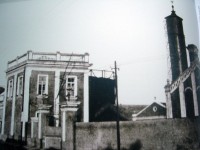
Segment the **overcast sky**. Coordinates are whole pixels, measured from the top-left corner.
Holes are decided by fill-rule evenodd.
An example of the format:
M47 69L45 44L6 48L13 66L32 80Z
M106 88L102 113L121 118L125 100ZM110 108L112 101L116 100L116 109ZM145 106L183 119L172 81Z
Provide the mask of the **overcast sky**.
M155 96L157 101L165 101L164 87L167 79L169 66L167 64L168 51L167 46L167 38L165 28L165 17L171 14L171 5L170 0L0 0L0 65L0 85L5 85L5 72L8 61L14 59L17 55L21 55L30 50L42 52L54 52L58 51L68 53L83 53L88 52L90 55L90 63L93 63L92 69L109 69L114 66L115 59L120 69L118 73L119 93L119 103L124 104L148 104L154 101ZM184 31L187 45L192 43L198 46L198 29L195 11L194 0L175 0L174 4L177 15L183 18Z

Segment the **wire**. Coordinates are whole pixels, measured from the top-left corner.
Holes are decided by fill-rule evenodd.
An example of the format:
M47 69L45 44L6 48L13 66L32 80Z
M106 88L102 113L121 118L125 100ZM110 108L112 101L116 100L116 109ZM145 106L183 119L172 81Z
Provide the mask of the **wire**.
M67 68L68 68L73 54L73 52L70 56L67 66L66 65L65 70L63 75L60 79L62 80L60 85L58 93L56 97L56 100L60 94L61 91L64 85L64 84L63 80L66 75Z

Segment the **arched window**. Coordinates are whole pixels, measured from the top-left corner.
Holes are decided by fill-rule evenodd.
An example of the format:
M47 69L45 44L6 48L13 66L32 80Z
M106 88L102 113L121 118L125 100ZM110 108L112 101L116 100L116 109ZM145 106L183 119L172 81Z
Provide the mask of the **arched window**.
M187 117L191 118L194 117L194 105L193 96L193 92L191 87L187 87L185 90L185 99L186 109L186 113Z

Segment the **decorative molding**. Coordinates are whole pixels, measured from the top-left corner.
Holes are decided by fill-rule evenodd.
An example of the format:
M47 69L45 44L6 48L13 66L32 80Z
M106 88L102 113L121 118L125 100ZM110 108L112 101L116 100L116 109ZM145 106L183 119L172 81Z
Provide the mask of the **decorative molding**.
M198 65L199 67L199 62L194 62L193 64L180 75L177 80L174 81L170 86L170 93L173 93L180 85L180 83L183 83L186 79L190 77L191 73L195 71L193 70L195 70Z

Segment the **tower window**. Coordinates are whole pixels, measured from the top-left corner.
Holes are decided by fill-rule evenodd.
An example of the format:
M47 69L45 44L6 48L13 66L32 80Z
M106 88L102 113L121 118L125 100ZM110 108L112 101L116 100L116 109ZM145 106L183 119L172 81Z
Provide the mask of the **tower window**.
M37 94L39 95L48 94L48 75L38 75L37 90Z

